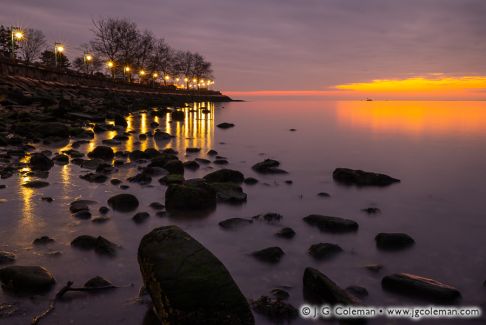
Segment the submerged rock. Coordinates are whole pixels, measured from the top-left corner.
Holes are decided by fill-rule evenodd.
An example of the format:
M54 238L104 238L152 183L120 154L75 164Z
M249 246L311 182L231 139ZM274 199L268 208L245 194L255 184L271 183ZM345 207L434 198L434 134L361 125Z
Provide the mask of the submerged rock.
M139 202L138 200L134 195L125 193L123 194L119 194L112 197L108 199L108 204L113 210L121 212L130 212L134 210L139 206Z
M228 230L232 230L245 226L249 225L253 223L253 220L249 219L239 218L231 218L225 220L218 223L221 228Z
M42 171L46 171L50 170L53 166L54 162L45 155L41 153L35 153L30 156L29 166L30 166L32 170Z
M138 259L145 286L150 294L157 315L162 323L187 325L192 324L228 324L250 325L254 324L254 319L247 301L223 264L208 250L192 237L176 226L168 226L155 229L143 237L138 250Z
M165 195L165 205L168 210L193 210L213 208L216 204L216 191L208 184L202 180L198 179L194 179L192 180L188 180L180 184L171 184L167 189Z
M5 288L16 292L35 293L46 291L52 288L56 281L51 273L46 269L40 266L11 266L0 269L0 280Z
M271 212L269 213L268 213L257 215L253 217L254 220L258 220L265 221L265 222L273 224L273 223L277 223L283 219L283 217L282 215L278 213Z
M285 253L284 252L280 247L270 247L254 252L253 251L252 255L259 260L264 262L271 263L278 263Z
M308 253L313 257L318 260L321 260L332 257L343 251L341 247L338 245L330 243L319 243L317 244L311 245L309 249L308 248Z
M332 304L352 305L360 303L358 299L343 289L322 273L316 269L309 267L305 269L303 279L304 293L308 296L312 297L313 300L317 300L320 302L326 302Z
M235 170L227 169L221 169L210 173L203 177L204 180L211 183L224 183L228 182L237 183L242 183L244 180L244 175L240 172Z
M386 186L390 185L394 183L400 182L400 180L389 176L384 174L363 171L361 170L356 170L345 168L336 168L333 173L333 177L335 181L349 185L366 186Z
M270 159L265 159L265 160L254 165L252 167L253 170L259 173L266 174L287 174L288 172L277 167L281 166L280 165L280 162Z
M233 123L223 122L224 123L217 124L217 127L222 129L226 129L231 128L235 126Z
M101 236L95 237L88 235L82 235L77 237L71 242L71 246L75 247L79 249L88 250L93 250L97 253L101 255L113 256L116 255L116 251L117 245L113 243L105 238Z
M414 239L407 234L403 233L379 233L375 238L376 244L379 249L386 250L399 250L407 248L413 246L415 242Z
M343 232L341 233L348 232L353 232L357 231L359 226L358 223L352 220L336 217L320 215L310 215L302 219L310 225L315 226L321 231L328 232L338 232L336 233Z
M244 183L248 185L253 185L258 183L258 180L257 179L252 177L249 177L244 179Z
M36 245L44 245L55 242L56 241L48 236L44 236L34 239L33 244Z
M296 233L295 232L292 228L288 227L284 227L276 233L275 232L275 236L282 238L289 239L293 238L294 237Z
M238 184L232 183L209 183L210 187L216 191L217 199L225 202L234 203L241 203L247 201L247 194L243 192L242 188Z
M427 298L436 301L451 302L457 299L461 296L460 292L455 288L451 286L432 279L412 274L404 273L398 273L386 276L382 280L382 285L385 289L399 293L423 298Z
M112 148L105 146L97 146L94 150L88 153L88 157L93 158L101 159L106 160L111 160L113 159L115 155L112 149Z
M37 180L33 180L26 183L22 184L23 187L32 188L41 188L49 186L49 183L44 181Z
M140 224L146 221L150 216L150 214L146 212L140 212L136 214L132 217L132 219L135 223Z

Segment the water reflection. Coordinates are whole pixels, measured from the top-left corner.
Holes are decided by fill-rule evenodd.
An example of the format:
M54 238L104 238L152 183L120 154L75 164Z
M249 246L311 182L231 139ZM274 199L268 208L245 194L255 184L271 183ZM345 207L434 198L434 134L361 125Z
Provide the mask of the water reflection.
M381 132L388 133L392 132L406 133L412 135L459 133L479 133L484 134L486 131L486 108L484 102L458 102L446 101L442 102L388 101L348 101L348 102L336 102L336 114L338 123L342 125L350 125L353 127L361 127L368 128L376 132Z

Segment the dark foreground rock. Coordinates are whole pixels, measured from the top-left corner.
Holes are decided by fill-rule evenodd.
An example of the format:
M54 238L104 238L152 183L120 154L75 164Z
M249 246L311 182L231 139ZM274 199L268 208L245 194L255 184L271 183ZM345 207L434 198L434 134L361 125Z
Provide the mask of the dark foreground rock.
M16 259L16 255L13 253L5 251L0 251L0 265L5 264L11 263L15 262Z
M290 321L298 317L299 313L297 309L293 306L278 299L272 299L267 296L263 296L256 300L251 301L251 305L254 311L258 313L263 315L273 321L280 323L284 321Z
M315 269L309 267L305 269L303 279L304 293L312 299L321 302L326 302L332 304L352 305L360 303L358 299L343 289L322 273Z
M386 250L400 250L408 248L414 245L415 242L413 238L407 234L403 233L379 233L375 238L376 244L379 249Z
M247 201L247 194L243 192L243 189L238 184L232 183L209 183L210 187L215 191L216 191L217 199L224 202L235 203L241 203Z
M165 205L168 210L191 210L208 209L213 208L216 204L216 191L208 184L204 181L199 179L186 180L181 184L171 184L166 191L165 196Z
M77 237L71 242L71 246L84 250L93 250L97 253L101 255L111 256L115 256L116 254L117 245L112 242L101 236L95 237L88 235L82 235Z
M310 225L315 226L321 231L326 232L334 232L338 233L351 232L357 231L359 227L358 223L352 220L336 217L320 215L310 215L302 219Z
M134 210L139 206L139 202L138 200L134 195L124 193L126 194L119 194L112 197L108 199L108 203L111 208L116 211L125 212L130 212Z
M432 279L412 274L404 273L399 273L386 276L382 279L382 285L385 289L402 294L443 302L451 302L457 299L461 296L460 292L455 288L451 286Z
M150 294L157 314L161 322L165 324L238 324L242 325L254 324L254 319L247 301L225 267L212 253L186 233L176 226L168 226L155 229L143 237L138 250L138 259L145 286Z
M113 159L115 155L112 149L112 148L105 146L97 146L94 150L88 153L88 157L93 158L107 160L111 160Z
M51 273L46 269L40 266L11 266L0 269L0 280L5 288L15 292L36 293L46 291L52 288L56 281Z
M335 181L348 185L367 186L387 186L401 181L398 179L396 179L387 175L378 173L362 171L363 170L355 170L347 168L336 168L333 173L333 177Z

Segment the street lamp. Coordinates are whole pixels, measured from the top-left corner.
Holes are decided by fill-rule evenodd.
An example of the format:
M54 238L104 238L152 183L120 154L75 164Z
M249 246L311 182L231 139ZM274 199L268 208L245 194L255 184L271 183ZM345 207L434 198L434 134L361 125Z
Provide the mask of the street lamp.
M15 48L16 42L20 41L24 38L24 34L21 29L17 28L16 28L12 26L11 29L11 42L12 48L11 55L14 60L15 58Z
M86 66L86 73L89 73L89 65L92 61L93 60L93 56L91 54L87 53L85 53L84 56L84 62Z
M115 63L111 60L109 60L106 64L107 66L110 70L112 77L113 80L114 78L114 69Z
M130 74L131 68L129 66L125 66L124 69L124 74L126 78L128 74L128 80L130 83L131 76L131 72Z
M189 85L188 84L189 80L186 76L184 79L184 80L186 87L187 90L188 88Z
M64 51L64 46L60 43L57 42L55 43L54 44L55 63L56 68L58 65L58 54L60 57Z
M165 75L164 78L164 85L167 85L167 83L170 79L170 76L169 75Z

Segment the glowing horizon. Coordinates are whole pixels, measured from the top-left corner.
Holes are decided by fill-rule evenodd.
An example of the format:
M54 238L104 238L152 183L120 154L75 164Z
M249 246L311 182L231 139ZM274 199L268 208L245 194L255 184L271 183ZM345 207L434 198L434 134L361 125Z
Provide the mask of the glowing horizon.
M293 97L306 96L325 97L341 99L362 99L366 98L383 99L402 99L461 100L486 100L486 76L447 76L443 74L432 74L428 76L418 76L402 79L376 79L366 82L349 83L332 86L326 89L318 90L268 90L246 91L226 91L227 95L240 96L288 96Z

